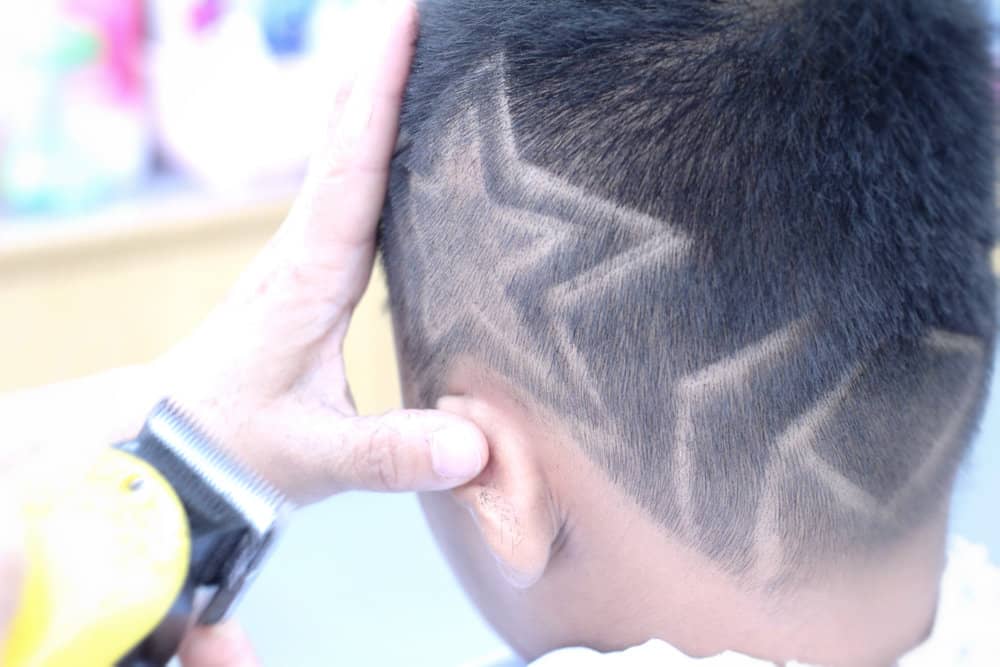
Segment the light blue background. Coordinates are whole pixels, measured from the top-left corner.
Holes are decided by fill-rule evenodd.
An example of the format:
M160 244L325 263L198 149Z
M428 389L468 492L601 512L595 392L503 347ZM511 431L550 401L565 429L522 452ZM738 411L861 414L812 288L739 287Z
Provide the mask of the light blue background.
M453 667L503 648L502 642L487 628L463 595L437 551L413 496L384 496L350 493L301 512L295 519L274 558L244 602L239 615L256 643L265 667L364 667L368 666ZM956 532L988 545L994 562L1000 564L1000 381L995 376L987 414L974 453L963 470L957 491L953 525Z

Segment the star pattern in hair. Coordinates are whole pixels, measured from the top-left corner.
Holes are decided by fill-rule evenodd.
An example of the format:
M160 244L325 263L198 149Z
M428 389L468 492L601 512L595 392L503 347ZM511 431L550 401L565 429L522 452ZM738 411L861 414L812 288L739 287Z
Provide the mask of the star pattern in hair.
M502 351L511 367L533 376L539 386L568 382L587 391L588 413L595 422L607 418L600 378L593 377L588 359L581 352L571 325L573 311L591 306L590 295L628 284L630 274L652 266L668 268L683 260L691 248L688 239L661 220L599 198L522 159L519 152L503 72L503 60L498 58L484 67L474 81L495 91L491 101L471 105L451 120L443 151L429 156L415 146L409 183L409 215L404 216L416 238L420 278L434 283L434 292L448 304L417 297L420 325L432 350L455 328L475 327ZM590 264L563 275L559 259L579 244L604 242L609 250ZM495 219L496 236L479 240L474 248L463 247L463 253L448 252L448 244L463 242L462 225L472 217L481 225ZM518 285L547 284L534 294L534 303L525 303ZM539 353L539 346L554 346L556 355ZM537 339L539 329L548 333L545 342ZM526 279L539 274L547 278L541 282ZM476 99L487 100L492 96L476 95ZM545 319L541 328L536 318Z

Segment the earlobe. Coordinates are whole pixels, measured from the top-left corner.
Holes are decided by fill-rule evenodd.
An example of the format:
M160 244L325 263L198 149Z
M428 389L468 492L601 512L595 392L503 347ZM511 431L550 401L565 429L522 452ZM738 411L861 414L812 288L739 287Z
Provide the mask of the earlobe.
M480 475L469 483L452 491L456 500L472 514L481 535L506 579L517 588L529 588L539 580L548 566L560 523L541 461L528 433L526 421L504 411L503 406L491 405L481 400L468 397L445 397L438 402L439 409L459 415L474 422L486 436L490 451L489 462Z
M452 492L456 498L473 516L483 539L496 560L499 568L510 584L519 588L529 588L540 579L548 565L555 533L550 527L549 512L537 502L531 500L508 487L482 485L477 480Z

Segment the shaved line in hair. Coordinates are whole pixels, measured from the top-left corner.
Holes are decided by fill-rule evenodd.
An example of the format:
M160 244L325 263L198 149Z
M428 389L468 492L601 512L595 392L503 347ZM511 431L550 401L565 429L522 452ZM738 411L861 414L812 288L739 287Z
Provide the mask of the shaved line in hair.
M495 103L473 105L457 114L450 122L443 145L452 152L437 157L428 171L413 170L409 183L413 207L435 208L448 198L447 188L462 184L464 197L476 192L476 205L470 212L483 218L501 220L532 242L521 252L509 252L508 238L491 239L491 268L498 276L491 280L455 275L451 281L476 280L486 293L480 300L454 299L455 308L443 308L426 300L417 300L420 322L431 348L456 329L469 324L487 333L516 367L526 371L542 384L560 376L551 365L557 362L587 394L594 423L610 419L587 360L581 353L563 310L599 292L607 293L628 282L629 274L648 266L676 266L686 258L692 244L682 233L666 229L664 222L590 194L523 160L518 153L505 88L501 57L485 65L474 78L493 89ZM619 231L630 242L624 249L566 279L547 286L542 299L554 325L552 337L557 353L554 361L524 342L529 337L522 316L504 292L521 274L543 267L573 242L582 221L595 219ZM434 244L426 227L412 224L422 273L445 270L431 252ZM453 272L462 268L453 264L446 269ZM489 309L478 305L488 300ZM483 267L468 266L477 271Z
M678 408L673 442L674 450L674 468L677 478L676 490L679 519L683 531L690 533L692 529L691 497L692 493L690 484L695 475L689 451L693 445L694 429L692 413L694 406L713 402L713 395L746 380L747 376L758 369L775 364L780 357L788 354L790 348L798 346L809 325L805 319L796 321L761 340L719 361L680 379L674 389Z
M972 3L810 2L805 3L503 1L424 0L421 34L401 120L401 135L380 237L408 396L429 407L447 390L451 368L470 365L504 380L519 402L545 422L563 426L586 456L669 533L703 553L731 575L761 582L789 581L844 555L873 557L940 513L981 414L996 331L996 285L984 256L994 245L994 171L987 35Z

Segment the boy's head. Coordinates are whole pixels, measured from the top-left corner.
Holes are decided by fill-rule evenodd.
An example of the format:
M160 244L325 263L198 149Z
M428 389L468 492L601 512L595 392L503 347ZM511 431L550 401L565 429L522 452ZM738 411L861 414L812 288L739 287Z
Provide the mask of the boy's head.
M915 641L929 619L934 580L952 480L972 435L983 402L994 337L992 116L985 31L972 1L890 0L641 0L606 2L575 0L426 0L382 238L407 401L459 411L480 423L490 442L491 462L479 480L451 494L425 498L433 525L465 584L503 634L529 656L568 642L611 647L656 635L695 653L740 647L768 657L848 657L787 618L806 609L812 625L877 622L850 610L851 593L880 592L888 607L871 606L871 615L906 607L874 655L880 658ZM770 638L748 637L767 626Z

